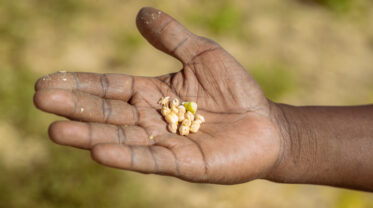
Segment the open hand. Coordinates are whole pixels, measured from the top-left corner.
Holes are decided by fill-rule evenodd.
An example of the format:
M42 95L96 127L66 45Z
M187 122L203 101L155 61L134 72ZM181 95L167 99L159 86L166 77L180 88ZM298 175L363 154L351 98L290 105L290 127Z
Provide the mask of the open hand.
M142 35L156 48L180 60L183 64L183 69L177 73L154 77L141 77L119 74L101 74L60 72L40 78L36 83L35 104L41 110L66 117L70 121L58 121L51 124L49 131L51 139L56 143L90 150L93 159L104 165L134 171L174 176L188 181L227 184L240 183L259 178L264 178L269 175L281 156L281 146L283 139L280 133L280 127L276 124L273 111L276 107L272 102L265 98L259 86L240 64L227 52L216 43L208 39L193 34L168 15L153 8L144 8L138 13L137 26ZM197 133L184 136L168 133L167 124L160 113L159 99L164 96L176 97L183 101L195 101L198 105L198 112L204 116L206 120Z

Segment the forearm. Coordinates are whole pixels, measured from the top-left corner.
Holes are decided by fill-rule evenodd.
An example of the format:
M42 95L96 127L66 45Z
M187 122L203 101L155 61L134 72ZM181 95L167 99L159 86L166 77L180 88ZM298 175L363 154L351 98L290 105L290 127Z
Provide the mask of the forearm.
M373 191L373 105L367 106L341 107L319 107L315 106L303 107L298 107L280 104L277 104L276 120L281 127L281 132L284 139L282 147L282 154L273 172L268 178L273 181L291 183L319 184Z

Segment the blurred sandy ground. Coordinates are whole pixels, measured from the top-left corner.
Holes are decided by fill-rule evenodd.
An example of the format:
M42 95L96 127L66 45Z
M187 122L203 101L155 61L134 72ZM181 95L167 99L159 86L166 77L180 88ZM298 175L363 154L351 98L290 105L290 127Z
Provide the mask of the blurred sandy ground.
M261 84L266 94L275 101L301 105L321 104L332 105L360 104L373 102L373 3L368 0L321 0L310 1L290 0L212 1L182 0L178 1L166 0L153 1L137 0L80 1L68 0L45 1L41 0L0 0L0 110L0 207L215 207L219 208L242 207L328 207L348 208L373 207L373 195L361 192L317 186L277 184L259 180L242 185L226 186L191 184L173 178L125 172L102 167L91 161L88 152L58 146L49 141L46 131L49 123L58 118L38 111L32 106L33 83L39 76L59 70L123 73L146 76L153 76L180 70L182 66L178 62L154 49L142 39L135 26L135 15L142 6L154 6L170 14L199 35L207 36L217 41L236 57Z

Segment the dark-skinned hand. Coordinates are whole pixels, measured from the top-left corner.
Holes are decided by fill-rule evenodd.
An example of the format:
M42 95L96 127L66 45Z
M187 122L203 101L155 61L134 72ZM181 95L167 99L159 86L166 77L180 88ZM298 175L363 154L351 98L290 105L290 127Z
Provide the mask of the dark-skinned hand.
M259 86L247 72L231 55L215 42L191 33L174 19L163 12L152 8L143 8L138 14L136 23L141 34L156 48L180 60L183 64L183 69L176 73L155 77L140 77L121 74L102 74L59 72L41 78L37 81L34 103L41 110L68 118L69 120L53 122L49 129L50 139L59 144L90 150L93 159L103 165L139 172L174 176L188 181L224 184L240 183L255 179L268 177L281 157L283 138L273 112L276 107L272 102L265 98ZM195 101L198 105L198 112L207 119L198 132L183 136L170 133L167 129L167 124L160 112L159 99L164 96L175 97L183 101Z

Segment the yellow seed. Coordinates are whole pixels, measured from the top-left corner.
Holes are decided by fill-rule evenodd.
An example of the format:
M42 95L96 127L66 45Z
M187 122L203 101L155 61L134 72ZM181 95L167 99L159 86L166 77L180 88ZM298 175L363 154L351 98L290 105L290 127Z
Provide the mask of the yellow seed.
M185 119L184 113L179 111L178 114L178 121L181 122Z
M163 106L161 112L163 116L165 116L171 112L171 109L166 106Z
M168 130L172 133L176 133L177 131L177 123L171 123L169 124L168 125Z
M176 107L177 108L179 106L180 102L177 98L174 98L171 102L171 107Z
M162 107L161 112L165 119L168 123L168 130L173 133L177 133L179 129L179 134L183 136L185 135L189 135L190 132L196 133L199 129L202 123L205 122L205 118L201 114L196 114L197 108L197 104L194 102L185 102L180 105L180 101L176 98L175 98L170 101L170 96L160 98L159 104L163 106ZM148 139L153 139L152 134ZM181 122L181 124L178 128L178 122Z
M179 131L180 135L185 136L183 135L188 135L189 133L189 126L187 126L181 125L179 129Z
M171 106L171 111L177 114L179 111L177 107L175 106Z
M197 121L193 121L190 127L190 131L194 133L195 133L199 130L201 123Z
M154 137L155 136L151 135L150 134L149 139L154 139Z
M189 111L193 114L195 114L195 113L197 110L197 103L193 102L185 102L184 105L187 111Z
M186 111L185 107L182 105L180 105L176 108L178 108L179 112L181 112L185 113Z
M178 111L178 115L177 113L179 120L179 122L182 122L185 118L185 113L186 111L184 106L182 105L180 105L177 107Z
M165 117L166 121L169 123L176 123L177 125L178 121L178 116L173 112L168 113Z
M193 122L197 123L202 124L202 121L200 120L196 120L198 119L194 120Z
M200 120L202 124L204 121L205 123L205 118L201 115L200 114L196 114L195 118L196 120Z
M188 126L192 125L190 124L193 122L188 119L184 119L186 120L183 120L181 125Z
M168 96L166 97L162 97L159 102L159 104L161 104L163 106L167 106L168 108L169 102L170 97Z
M184 116L185 116L185 119L187 119L191 121L195 120L194 119L194 117L193 113L192 113L189 111L187 111Z

